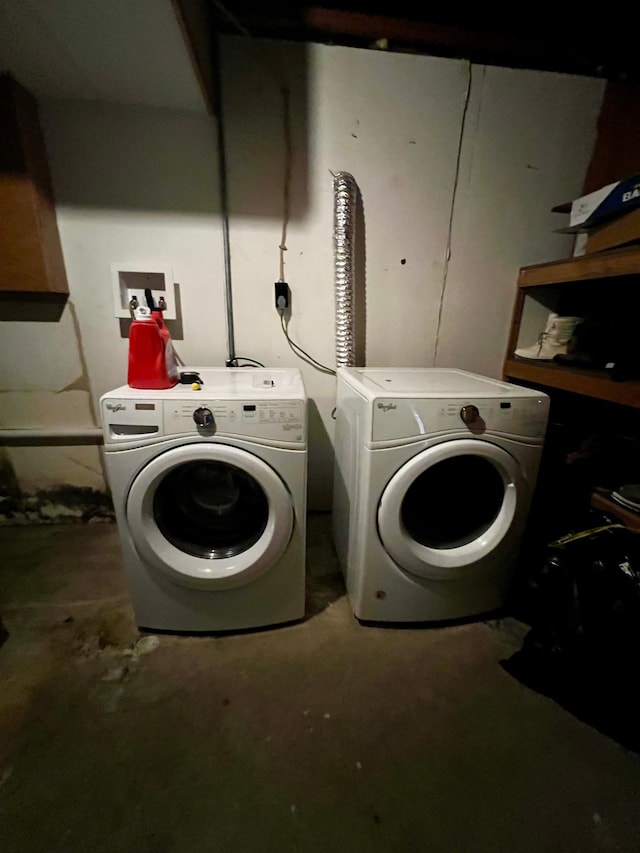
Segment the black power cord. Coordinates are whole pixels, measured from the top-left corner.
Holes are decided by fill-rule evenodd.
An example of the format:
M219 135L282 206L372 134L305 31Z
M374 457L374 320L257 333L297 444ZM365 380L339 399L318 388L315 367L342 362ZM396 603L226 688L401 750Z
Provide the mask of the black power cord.
M248 367L252 366L265 367L264 364L256 360L249 358L240 356L236 356L229 360L226 364L227 367ZM246 364L239 364L238 361L249 362Z
M336 371L318 361L309 354L293 341L289 335L283 309L278 308L278 313L280 314L282 330L288 343L294 354L321 372L335 376Z

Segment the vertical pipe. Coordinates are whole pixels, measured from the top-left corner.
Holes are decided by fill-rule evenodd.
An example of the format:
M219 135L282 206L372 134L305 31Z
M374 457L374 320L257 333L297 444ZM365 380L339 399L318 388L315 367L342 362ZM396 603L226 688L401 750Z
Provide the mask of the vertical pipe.
M355 366L354 317L354 247L357 188L354 177L345 171L334 174L334 281L335 303L336 367Z
M226 328L227 340L227 352L226 367L233 367L236 360L235 351L233 315L232 284L230 251L227 170L225 140L223 117L223 103L220 64L220 51L217 36L214 36L214 48L213 79L217 134L218 164L220 202L223 234L225 285Z

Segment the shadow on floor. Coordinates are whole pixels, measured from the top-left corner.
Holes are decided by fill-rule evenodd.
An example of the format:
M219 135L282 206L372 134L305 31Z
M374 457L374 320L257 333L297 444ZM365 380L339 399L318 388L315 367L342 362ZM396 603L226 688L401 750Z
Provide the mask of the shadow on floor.
M331 523L331 516L329 512L314 511L309 513L307 518L306 565L306 578L305 621L318 614L347 593L342 574L333 542Z
M539 636L531 632L525 638L521 649L499 663L506 672L527 687L551 699L575 717L633 752L640 753L640 701L637 688L637 666L628 654L618 659L595 653L590 654L580 650L569 652L556 645L541 643Z
M346 594L346 590L342 574L338 572L316 577L307 574L305 608L305 620L311 619Z

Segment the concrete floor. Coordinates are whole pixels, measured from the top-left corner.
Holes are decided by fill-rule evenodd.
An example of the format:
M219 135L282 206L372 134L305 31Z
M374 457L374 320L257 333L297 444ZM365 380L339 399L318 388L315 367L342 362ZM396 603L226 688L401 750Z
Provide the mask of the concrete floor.
M217 637L142 636L132 620L113 523L0 528L0 611L10 635L0 651L0 846L2 853L39 853L43 851L126 853L264 853L290 851L401 853L452 851L637 851L640 847L640 758L510 676L499 663L519 648L527 627L512 619L438 628L381 628L361 626L351 615L329 540L327 515L310 516L308 616L302 623L274 630Z

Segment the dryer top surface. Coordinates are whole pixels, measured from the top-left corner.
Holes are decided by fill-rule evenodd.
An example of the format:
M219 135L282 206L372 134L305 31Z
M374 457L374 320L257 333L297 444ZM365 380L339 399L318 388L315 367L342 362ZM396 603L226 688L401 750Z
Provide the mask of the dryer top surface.
M383 396L389 398L394 396L440 398L449 399L453 398L540 397L540 392L480 375L461 370L441 368L349 368L338 368L338 375L366 396L370 398Z

